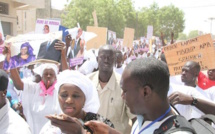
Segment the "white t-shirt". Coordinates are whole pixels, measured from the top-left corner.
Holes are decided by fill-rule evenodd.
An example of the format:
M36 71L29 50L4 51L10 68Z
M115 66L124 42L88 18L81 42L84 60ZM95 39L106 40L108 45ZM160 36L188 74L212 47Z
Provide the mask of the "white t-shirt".
M168 91L168 95L169 97L172 93L177 91L187 95L193 96L197 98L204 99L208 101L210 100L208 99L194 88L189 86L182 85L170 84L169 93ZM188 120L192 118L197 118L201 117L204 113L195 107L196 106L188 105L176 104L175 107L179 112L182 116L183 116Z
M214 102L215 102L215 86L213 86L204 91L208 94L209 99Z
M14 110L10 108L10 104L8 100L7 100L6 104L0 109L0 134L31 134L30 128L26 122L25 123L24 119L19 116Z
M114 67L114 71L120 75L122 75L123 72L126 66L124 64L119 68Z
M48 119L44 117L47 115L53 114L57 114L61 113L61 109L58 102L58 90L53 90L53 94L52 96L48 95L44 96L40 96L40 93L42 93L42 90L39 83L35 83L29 80L24 82L24 88L22 96L22 102L24 115L26 116L26 119L31 129L34 134L39 134L39 133L42 128L48 121Z
M184 85L184 84L181 80L181 75L177 75L173 76L170 76L170 83L180 85Z
M145 121L142 125L143 120L144 120L143 116L138 115L137 118L137 119L134 124L132 128L131 134L153 134L155 130L159 128L161 124L169 118L172 116L169 116L162 120L151 125L151 126L140 133L139 132L143 129L149 124L152 122L150 121ZM178 131L173 133L171 134L193 134L190 132L182 131Z

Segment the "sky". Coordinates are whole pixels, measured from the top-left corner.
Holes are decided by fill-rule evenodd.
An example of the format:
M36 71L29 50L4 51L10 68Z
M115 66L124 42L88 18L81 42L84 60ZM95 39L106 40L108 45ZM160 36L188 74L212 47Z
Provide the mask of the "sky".
M215 0L133 0L135 8L138 10L139 9L142 7L148 7L154 2L156 2L160 8L164 6L168 6L168 5L172 4L180 9L184 12L185 16L185 28L183 32L187 34L189 34L190 31L194 30L198 30L203 32L204 33L211 33L215 34ZM52 7L58 9L63 9L64 5L69 2L66 1L72 1L70 0L52 0ZM214 18L214 20L212 21L208 19L210 18ZM212 27L211 25L212 23Z

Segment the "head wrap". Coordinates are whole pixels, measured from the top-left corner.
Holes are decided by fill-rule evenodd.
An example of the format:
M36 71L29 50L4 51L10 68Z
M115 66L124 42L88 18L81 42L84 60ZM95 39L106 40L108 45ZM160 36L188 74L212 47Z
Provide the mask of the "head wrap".
M39 74L42 78L44 70L47 68L52 68L54 70L56 77L58 73L58 69L57 65L50 63L44 63L46 64L41 64L41 65L33 69L33 71L37 74Z
M30 42L26 42L21 45L21 50L23 47L27 47L28 51L29 56L30 55L35 55L33 53L33 49L29 43Z
M0 69L0 83L1 87L0 85L0 91L5 91L7 89L9 78L8 80L8 75L7 74L4 70Z
M97 91L95 87L89 78L88 78L84 75L77 71L69 70L65 70L59 74L57 78L58 80L55 86L55 89L59 90L61 85L66 84L64 83L72 84L80 88L81 90L84 94L86 99L85 98L85 103L83 108L81 109L84 110L86 112L88 112L97 113L100 106L100 104Z

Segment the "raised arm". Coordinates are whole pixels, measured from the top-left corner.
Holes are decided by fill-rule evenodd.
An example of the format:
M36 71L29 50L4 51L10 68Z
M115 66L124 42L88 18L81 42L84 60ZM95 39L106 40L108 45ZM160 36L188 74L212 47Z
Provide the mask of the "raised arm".
M18 69L11 69L10 71L11 75L11 79L12 79L15 86L18 90L23 90L24 86L24 84L21 79L17 70Z
M175 33L171 32L171 42L169 43L173 44L174 42L174 34Z
M164 37L163 32L159 32L161 33L161 37L162 45L165 46L166 46L165 42L164 41Z
M62 71L68 69L69 69L67 62L66 55L66 47L65 43L61 42L63 41L57 41L59 42L54 44L56 45L54 46L56 50L60 50L61 52L61 59Z

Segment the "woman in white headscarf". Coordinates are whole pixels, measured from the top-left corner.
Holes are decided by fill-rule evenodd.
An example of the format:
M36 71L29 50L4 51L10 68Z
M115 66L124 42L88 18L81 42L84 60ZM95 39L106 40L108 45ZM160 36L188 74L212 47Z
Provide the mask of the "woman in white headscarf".
M19 90L23 90L22 97L22 102L23 110L24 114L33 134L38 134L42 128L48 121L48 119L44 117L49 114L60 113L60 108L58 104L58 92L55 88L55 83L56 85L57 79L58 67L54 64L47 63L39 66L39 74L41 75L42 79L39 83L36 83L31 80L27 79L26 81L22 81L16 69L12 69L11 72L11 76L13 80L15 87Z
M75 71L66 70L61 73L60 73L58 77L58 81L55 86L55 88L59 90L58 92L58 96L59 104L63 113L72 117L75 117L84 122L86 122L90 120L99 120L107 124L113 128L113 124L108 120L97 114L97 112L100 106L98 95L96 89L92 83L87 77L80 73L81 72ZM49 121L43 128L40 133L41 134L61 134L61 133L60 129L54 126L53 127Z

